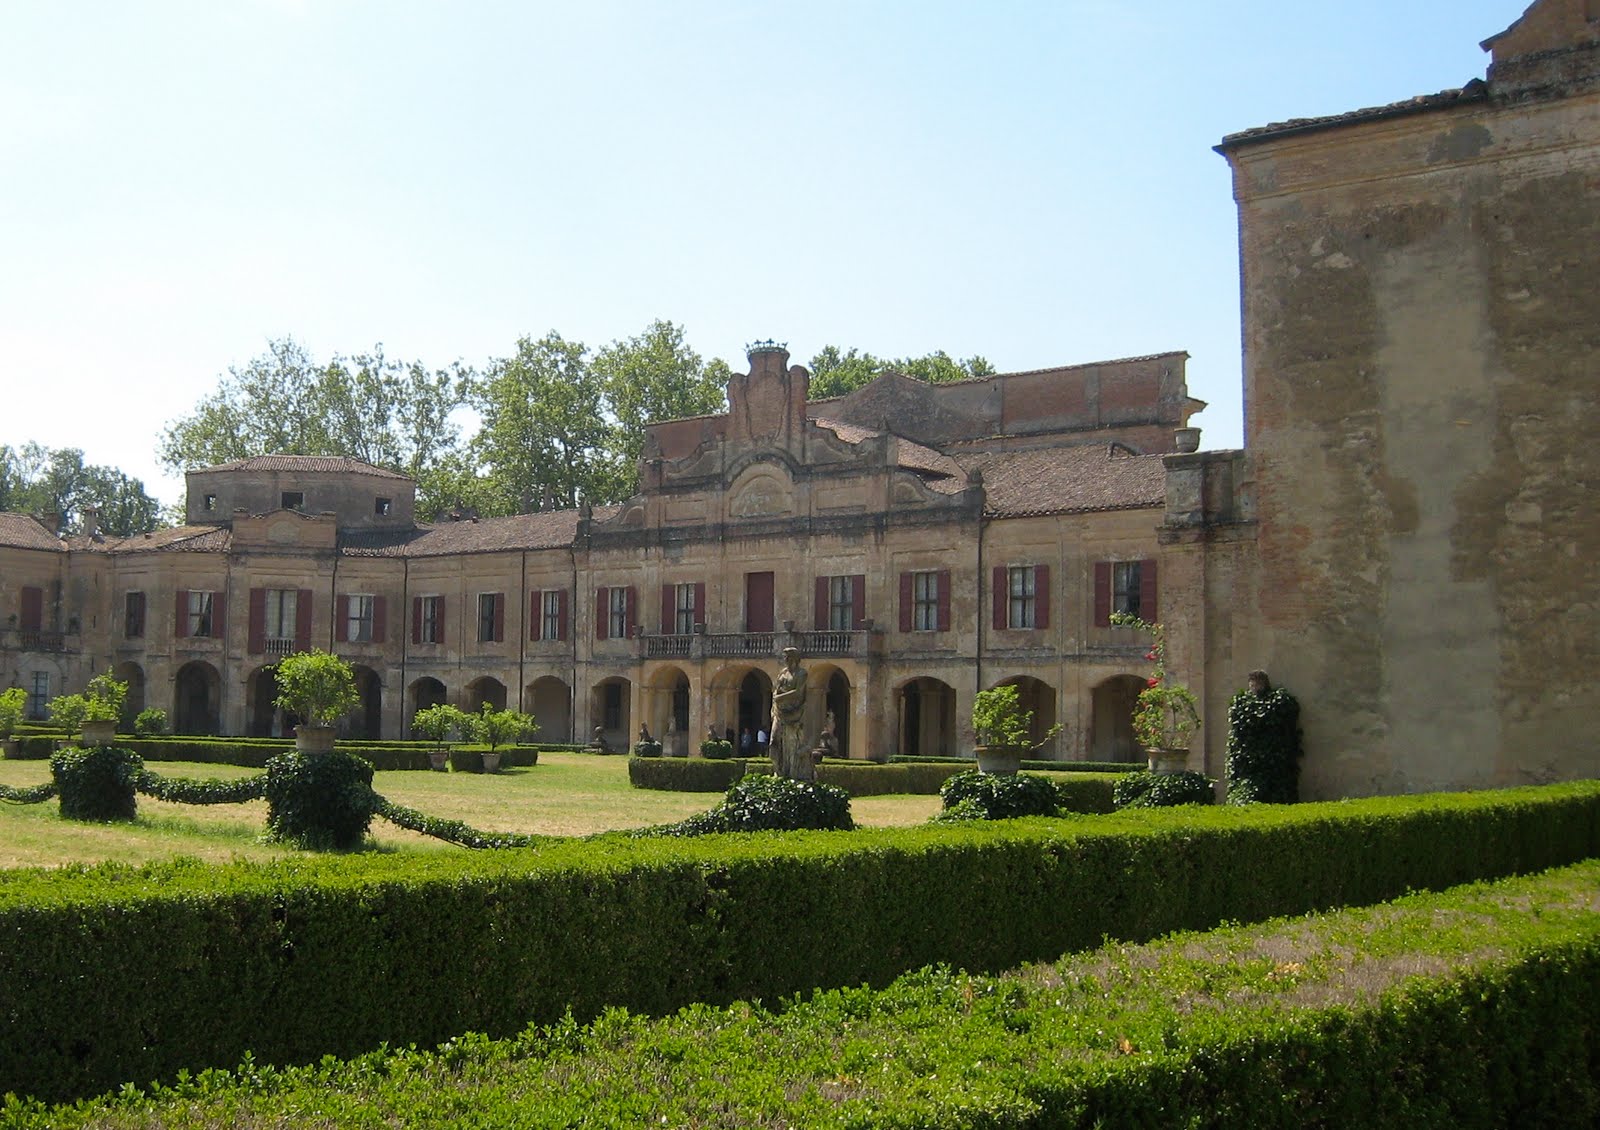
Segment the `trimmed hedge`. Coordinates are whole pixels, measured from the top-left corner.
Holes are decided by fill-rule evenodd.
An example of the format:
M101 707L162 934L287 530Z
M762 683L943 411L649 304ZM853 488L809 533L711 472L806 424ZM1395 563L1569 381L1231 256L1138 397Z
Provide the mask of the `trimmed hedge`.
M945 780L959 773L974 771L975 763L969 759L946 759L898 762L890 765L850 759L826 759L817 765L816 780L843 789L852 797L888 795L938 795ZM630 783L641 788L695 792L723 792L744 774L771 774L771 760L765 757L735 758L725 762L698 758L634 758L629 763ZM1112 811L1111 786L1117 774L1050 774L1061 797L1061 806L1070 812L1105 813ZM723 769L704 769L708 762ZM1024 762L1029 765L1061 763Z
M1189 1126L1229 1128L1381 1125L1563 1129L1600 1123L1600 919L1591 908L1600 865L1592 862L1535 877L1410 897L1379 907L1171 937L1150 946L1115 946L990 978L936 966L908 974L880 992L851 986L772 1008L756 1003L691 1008L654 1020L613 1010L587 1026L566 1019L498 1041L463 1034L434 1051L390 1050L283 1072L247 1061L232 1073L211 1072L148 1096L132 1090L71 1110L8 1100L0 1119L15 1130L132 1125L204 1130L223 1125L283 1126L315 1118L318 1125L626 1126L989 1127Z
M140 758L124 748L109 745L93 747L69 747L54 754L50 760L51 773L59 792L61 817L73 820L97 822L133 821L137 815L135 784L144 767Z
M1121 773L1140 771L1146 768L1146 762L1104 762L1026 759L1021 762L1022 770L1030 772L1066 772ZM925 755L896 755L890 756L887 763L892 765L909 764L952 765L967 769L974 768L974 758Z
M59 742L65 739L63 735L56 732L42 733L24 733L19 730L14 736L15 744L15 753L7 755L17 760L46 760L52 756Z
M703 793L724 793L746 774L746 762L740 759L721 760L697 758L670 758L630 755L628 763L629 780L632 787L658 790Z
M238 1060L248 1049L263 1063L301 1062L389 1045L433 1044L467 1030L507 1036L530 1022L594 1016L609 1004L658 1013L696 1001L777 1000L821 986L877 984L931 962L989 971L1122 939L1382 900L1413 890L1535 870L1600 854L1600 781L1537 788L1281 806L1189 808L1115 814L1090 821L1033 819L940 827L719 837L565 842L534 851L371 855L208 867L197 864L0 873L0 976L7 1022L0 1026L0 1089L60 1099Z

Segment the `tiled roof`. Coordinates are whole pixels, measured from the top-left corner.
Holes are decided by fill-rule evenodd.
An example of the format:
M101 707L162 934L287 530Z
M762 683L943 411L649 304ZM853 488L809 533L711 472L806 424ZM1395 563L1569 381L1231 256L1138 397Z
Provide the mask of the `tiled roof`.
M0 512L0 546L33 549L60 550L64 548L63 543L34 517L27 514L12 512Z
M512 516L452 521L408 531L349 533L341 536L341 553L352 556L425 557L472 553L557 548L571 545L576 535L579 512L574 509ZM595 507L595 520L604 520L616 514L617 507Z
M1092 511L1151 508L1165 505L1165 469L1160 455L1130 455L1116 445L1095 444L998 454L981 462L986 493L986 512L995 516L1016 517Z
M79 536L69 539L68 546L76 551L125 553L170 551L185 552L226 552L231 544L231 533L227 528L209 525L191 525L159 529L146 534L121 537L108 535L95 538Z
M960 465L948 456L933 448L902 437L898 437L898 454L897 465L912 470L960 479L964 474ZM887 434L882 431L851 423L824 418L813 418L812 422L833 432L847 443L856 444Z
M213 466L193 469L198 473L233 471L283 471L309 473L358 474L373 477L411 481L408 476L345 456L310 456L275 454L267 454Z
M1488 86L1480 79L1474 79L1463 87L1415 97L1383 106L1367 108L1329 116L1293 119L1227 135L1220 144L1214 147L1219 153L1257 141L1359 123L1413 115L1463 103L1482 101L1488 97Z

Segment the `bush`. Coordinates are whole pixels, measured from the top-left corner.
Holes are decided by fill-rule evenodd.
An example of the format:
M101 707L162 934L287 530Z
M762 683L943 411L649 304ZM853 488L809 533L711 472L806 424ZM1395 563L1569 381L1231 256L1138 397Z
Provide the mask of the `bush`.
M497 710L489 703L485 702L478 714L462 713L463 725L474 743L487 746L492 753L497 747L512 743L525 734L535 729L537 724L533 715L509 710Z
M299 716L308 725L316 727L332 726L362 703L350 664L334 655L314 649L307 652L297 652L286 656L276 665L275 676L280 693L275 700L276 705Z
M1197 804L1208 805L1215 803L1215 783L1200 772L1184 771L1176 773L1143 772L1126 774L1118 779L1113 788L1113 800L1116 808L1155 808Z
M361 845L380 800L371 788L374 770L370 762L337 749L331 753L310 755L291 751L273 756L267 763L265 794L268 804L268 830L271 837L314 850L350 850Z
M1002 819L1026 816L1055 816L1058 810L1058 793L1052 783L1040 777L1025 774L999 775L969 771L954 775L946 780L940 790L945 811L969 801L982 810L984 819Z
M95 747L70 747L53 755L50 760L51 773L59 790L61 815L69 819L98 822L133 821L137 814L135 783L144 766L137 755L126 749L114 746Z
M145 738L159 737L168 733L168 718L166 712L158 708L148 708L139 712L133 723L133 731L138 737Z
M657 835L688 836L732 832L820 830L850 830L855 827L849 811L849 795L837 787L771 776L747 776L729 789L723 802L715 808L664 828L653 830Z
M0 692L0 739L10 738L24 719L28 694L21 686L9 688Z
M737 760L686 759L636 756L629 760L629 780L632 787L657 790L708 793L724 793L747 772L745 761Z
M662 756L663 747L661 742L653 740L641 740L636 743L633 749L633 756L644 758L653 758Z
M1280 688L1257 694L1248 689L1238 692L1231 700L1228 711L1229 727L1227 750L1228 803L1295 803L1298 799L1299 762L1303 753L1297 699Z
M733 743L725 739L706 739L700 743L700 751L703 758L718 760L724 760L732 757L734 749Z

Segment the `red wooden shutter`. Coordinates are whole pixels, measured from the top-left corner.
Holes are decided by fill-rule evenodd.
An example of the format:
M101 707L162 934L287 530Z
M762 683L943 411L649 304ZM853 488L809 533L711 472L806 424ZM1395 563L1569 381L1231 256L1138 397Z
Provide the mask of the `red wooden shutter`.
M176 594L174 635L178 638L186 638L189 633L188 614L189 590L178 590ZM26 590L24 590L24 630L26 630Z
M633 638L637 633L638 616L637 607L637 586L628 586L626 591L625 608L625 624L628 638Z
M852 630L863 630L863 623L866 618L865 605L865 575L851 575L851 591L852 609L851 624Z
M558 614L558 630L556 638L560 641L567 641L569 628L568 591L564 589L557 592Z
M949 631L951 627L951 598L952 594L951 571L946 569L937 572L937 624L939 632Z
M1096 626L1105 627L1110 626L1110 618L1112 590L1112 564L1108 562L1096 562L1094 569L1094 622Z
M21 590L20 627L22 631L37 632L42 631L43 621L43 588L35 586L24 586Z
M251 588L248 595L248 638L247 649L249 653L259 654L265 651L266 590L262 588Z
M1048 629L1050 622L1050 568L1047 564L1036 565L1034 571L1035 603L1035 629Z
M386 612L386 597L377 594L373 599L373 611L372 640L376 643L382 643L386 642L387 617Z
M529 593L529 640L537 641L542 638L542 626L543 622L542 609L542 591L534 590Z
M212 636L220 639L225 637L226 619L226 591L217 591L213 593L212 610Z
M1140 617L1148 622L1155 623L1159 621L1158 587L1157 576L1157 561L1153 559L1143 559L1140 564Z
M815 579L814 594L814 630L827 630L830 626L829 619L829 577L819 576Z
M913 574L909 572L902 572L899 577L899 631L904 632L911 632L913 628Z
M609 619L610 589L606 586L601 586L596 589L595 639L604 640L609 638Z
M335 626L335 636L336 642L348 642L349 637L348 628L348 623L350 599L348 595L341 594L336 597Z
M506 599L504 593L498 593L493 595L493 632L494 642L503 642L505 638L504 632Z
M297 652L309 650L311 642L312 622L312 589L300 589L297 593L296 609L295 644Z
M1007 568L1004 564L993 567L993 627L999 631L1008 628L1008 603Z
M413 597L412 609L411 638L413 644L420 644L422 640L422 597Z
M668 584L663 584L660 588L661 635L671 634L675 633L674 600L675 586Z
M694 625L705 625L706 586L704 582L696 582L694 589Z

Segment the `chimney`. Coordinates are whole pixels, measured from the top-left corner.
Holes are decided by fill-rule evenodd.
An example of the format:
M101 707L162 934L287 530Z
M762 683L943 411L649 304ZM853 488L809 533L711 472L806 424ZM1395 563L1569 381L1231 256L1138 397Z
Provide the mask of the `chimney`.
M83 535L92 539L99 537L100 517L100 509L96 506L85 506L82 511L82 531Z

